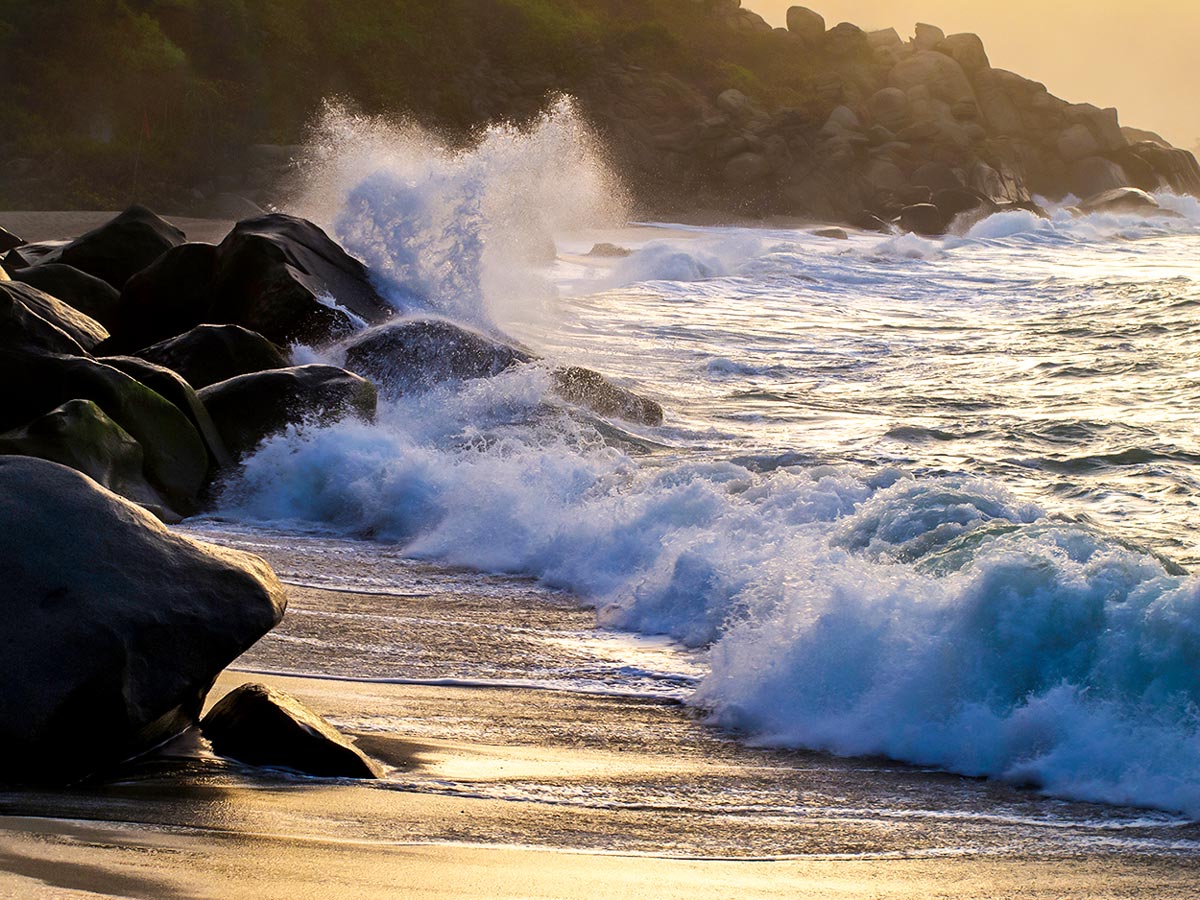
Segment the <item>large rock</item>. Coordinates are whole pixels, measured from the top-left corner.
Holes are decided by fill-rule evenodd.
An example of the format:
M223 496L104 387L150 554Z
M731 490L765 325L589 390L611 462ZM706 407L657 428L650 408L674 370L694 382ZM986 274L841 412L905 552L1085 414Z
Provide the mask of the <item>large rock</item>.
M916 23L913 42L916 48L921 51L931 51L945 40L945 33L940 27L926 23Z
M137 357L115 356L99 358L99 362L114 368L133 378L173 404L190 422L205 444L213 466L220 467L231 465L233 461L206 409L192 386L180 375L172 370Z
M911 104L906 92L898 88L890 87L879 90L868 99L867 108L872 121L894 132L899 131L909 124L911 117Z
M377 400L376 389L369 381L343 369L324 365L307 365L239 376L204 388L199 394L227 448L237 456L251 452L266 438L294 424L327 424L352 415L365 421L373 421Z
M152 264L129 280L121 292L116 318L111 328L113 337L107 349L111 352L132 352L148 345L183 333L204 321L209 314L213 282L216 276L219 260L218 248L214 245L199 243L186 243L169 250Z
M187 240L184 233L156 215L145 207L134 205L109 222L69 243L43 262L57 262L71 266L106 282L118 290L135 274L152 263L165 252Z
M219 246L219 267L212 286L212 299L206 322L244 325L278 344L322 344L369 325L382 323L397 312L372 288L365 265L349 255L312 222L280 214L273 214L240 222Z
M613 417L652 426L662 425L664 413L660 404L613 384L597 372L577 366L571 366L555 370L552 374L555 392L570 403L587 408L606 417Z
M292 364L285 352L261 335L237 325L200 325L181 335L137 350L136 356L175 371L197 390L227 379L255 372L288 367Z
M12 280L22 282L52 296L97 322L110 331L115 320L120 293L108 283L68 265L56 264L46 264L19 269L12 275Z
M825 18L809 8L794 5L787 10L786 23L788 31L803 39L811 44L815 44L824 37L826 30Z
M205 545L171 533L150 515L67 467L27 457L0 458L0 622L0 747L0 779L11 782L72 782L150 749L194 723L216 675L281 620L286 604L284 590L265 562L248 554Z
M187 418L170 402L123 372L90 359L57 354L12 351L0 353L0 430L16 429L73 399L91 400L143 446L146 478L176 512L187 514L194 512L209 469L209 457L203 441Z
M108 333L100 323L57 299L29 285L14 280L0 285L0 295L6 295L12 300L69 336L82 350L90 352L108 337Z
M56 325L46 320L24 303L20 293L7 290L10 282L0 282L0 352L46 352L81 356L87 353L76 340ZM15 391L22 385L16 383L6 386L6 390Z
M1073 162L1086 158L1096 156L1102 152L1103 148L1091 130L1084 123L1077 123L1064 130L1058 137L1056 146L1060 157L1067 162Z
M345 347L345 364L351 370L372 379L386 396L394 397L416 390L424 390L443 382L492 377L519 362L530 361L530 354L480 333L443 320L398 320L375 328L355 337Z
M1111 158L1121 164L1127 171L1132 168L1145 166L1153 175L1155 182L1149 190L1164 186L1178 193L1200 196L1200 165L1193 154L1185 150L1162 146L1154 142L1139 142L1110 154Z
M285 768L314 776L371 779L382 777L379 768L330 724L294 697L261 684L245 684L227 694L203 718L200 729L216 753L251 765Z
M983 70L990 68L990 63L982 41L976 34L968 33L952 34L936 45L934 49L951 57L970 75Z
M35 457L65 465L84 474L111 491L146 508L160 518L169 521L178 521L165 502L144 477L144 451L139 443L90 400L72 400L20 428L0 434L0 454Z
M1109 159L1098 157L1090 157L1078 161L1070 169L1068 180L1068 188L1075 196L1086 198L1129 185L1129 179L1124 170L1119 164Z
M950 217L946 216L939 208L931 203L909 205L902 210L899 221L899 225L903 230L927 236L935 236L944 234L950 223Z
M932 51L920 51L897 63L888 75L889 85L907 91L916 87L926 87L933 98L952 105L961 101L975 102L974 91L962 67L955 60L944 54Z
M0 254L6 253L11 250L23 245L27 242L0 226Z

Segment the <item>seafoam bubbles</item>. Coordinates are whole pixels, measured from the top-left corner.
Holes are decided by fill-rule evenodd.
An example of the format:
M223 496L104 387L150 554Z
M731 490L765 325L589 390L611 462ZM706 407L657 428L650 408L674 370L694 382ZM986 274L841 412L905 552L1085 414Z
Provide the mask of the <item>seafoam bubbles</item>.
M354 114L329 104L313 128L304 191L293 206L299 213L327 224L347 249L367 263L384 294L402 311L427 309L476 326L489 327L550 312L555 291L537 272L555 261L555 232L624 222L624 192L598 151L598 143L565 98L528 125L492 125L467 147L450 147L414 125Z

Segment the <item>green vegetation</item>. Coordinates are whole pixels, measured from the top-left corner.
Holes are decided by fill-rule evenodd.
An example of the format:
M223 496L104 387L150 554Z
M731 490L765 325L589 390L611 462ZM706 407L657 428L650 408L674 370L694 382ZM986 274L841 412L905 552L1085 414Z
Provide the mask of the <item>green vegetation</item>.
M336 98L366 112L401 115L464 138L489 118L532 116L550 92L572 91L612 63L663 72L711 93L735 86L769 105L801 105L805 72L792 46L775 34L729 29L695 0L0 0L0 82L6 86L5 127L0 136L0 162L25 159L0 180L0 205L34 201L109 206L124 202L133 194L170 203L182 184L193 184L236 164L238 152L251 143L296 143L325 98ZM62 196L43 197L46 180L52 180Z

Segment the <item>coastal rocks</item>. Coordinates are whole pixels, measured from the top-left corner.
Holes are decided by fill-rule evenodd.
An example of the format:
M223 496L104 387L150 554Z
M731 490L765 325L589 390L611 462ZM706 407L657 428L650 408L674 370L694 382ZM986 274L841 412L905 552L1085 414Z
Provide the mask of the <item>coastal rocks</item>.
M290 425L312 422L326 424L352 415L364 421L373 421L378 397L375 387L367 380L337 367L315 364L242 375L204 388L199 395L227 448L235 455L243 455L252 451L266 438L285 429Z
M326 721L292 696L261 684L245 684L227 694L203 717L201 731L217 754L256 766L280 767L315 776L372 779L381 777L381 770L345 737L338 732Z
M931 203L922 203L906 206L901 212L898 223L903 230L926 236L934 236L944 234L950 223L950 218L937 207Z
M940 27L926 23L916 23L913 43L917 49L923 51L929 51L934 49L945 40L945 33Z
M889 85L906 91L919 87L927 88L931 97L951 105L963 101L975 102L974 91L961 65L949 56L925 49L899 62L893 67L888 77Z
M1130 213L1151 214L1160 210L1160 206L1154 198L1144 191L1135 188L1123 187L1092 196L1080 203L1077 208L1085 214L1100 213Z
M205 322L240 324L279 344L322 344L371 324L378 324L396 313L370 285L365 265L350 256L313 223L288 215L272 214L240 222L218 247L220 262L211 290L212 301Z
M0 282L0 352L43 352L82 355L86 353L76 340L54 324L45 320L22 301L22 294L8 290L11 282ZM16 390L15 383L9 389Z
M112 327L113 339L107 349L117 352L131 352L163 339L176 336L201 323L207 314L210 303L211 286L218 266L218 248L212 244L185 243L166 252L152 264L130 279L121 292L117 312Z
M530 361L530 355L480 333L443 320L399 320L372 329L352 339L345 347L345 363L348 368L373 380L385 395L395 397L414 390L425 390L441 382L493 377L519 362Z
M139 350L133 355L177 372L196 390L244 374L288 367L291 363L284 351L261 335L237 325L200 325L182 334Z
M21 246L27 242L18 237L2 227L0 227L0 254L6 253L11 250Z
M61 264L45 264L18 269L12 276L12 280L22 282L52 296L96 321L111 331L116 315L120 295L118 291L106 282L70 266Z
M134 205L106 224L72 241L42 262L57 262L68 265L102 280L119 291L130 277L145 268L166 251L186 241L184 233L144 207Z
M144 477L144 455L140 444L90 400L72 400L18 429L0 434L0 454L35 457L64 465L84 474L107 489L146 508L162 520L179 521Z
M555 370L552 374L555 393L568 402L591 410L605 417L613 417L650 426L662 425L664 415L662 405L613 384L598 373L581 367L571 366Z
M826 34L826 23L824 18L813 10L799 6L793 6L786 11L786 24L788 31L810 44L817 44Z
M103 326L83 313L67 305L56 298L29 285L15 281L9 281L0 286L0 293L68 336L83 351L90 352L109 336ZM77 352L73 350L64 350L60 352Z
M1069 178L1069 190L1078 197L1089 197L1129 185L1129 179L1122 166L1111 160L1099 157L1091 157L1081 160L1071 167Z
M27 457L0 458L0 567L3 652L0 656L0 746L4 747L2 779L11 782L72 782L150 749L196 722L204 697L219 672L280 621L286 605L285 592L265 562L246 553L212 547L171 533L150 515L67 467Z
M990 62L982 41L978 35L970 33L961 33L949 36L935 45L934 49L954 59L968 75L990 68Z
M0 394L0 429L7 430L20 427L74 399L91 400L143 447L145 477L176 513L187 514L194 512L209 469L209 455L198 433L181 411L157 393L122 372L91 359L50 353L0 352L0 384L6 387Z

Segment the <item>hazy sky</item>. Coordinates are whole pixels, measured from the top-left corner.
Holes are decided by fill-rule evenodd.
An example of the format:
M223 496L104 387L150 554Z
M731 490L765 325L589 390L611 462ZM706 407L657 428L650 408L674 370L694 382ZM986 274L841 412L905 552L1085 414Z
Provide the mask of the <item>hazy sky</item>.
M895 27L902 37L909 37L917 20L939 25L947 32L973 31L982 37L993 65L1042 81L1055 94L1069 100L1119 108L1122 124L1158 131L1175 144L1191 149L1200 138L1200 0L814 0L803 3L823 15L830 26L846 20L867 29ZM796 4L785 0L743 0L743 5L760 13L774 24L783 24L787 7Z

